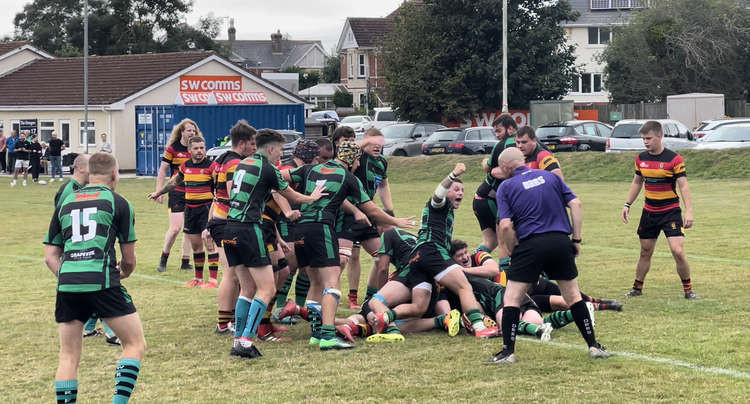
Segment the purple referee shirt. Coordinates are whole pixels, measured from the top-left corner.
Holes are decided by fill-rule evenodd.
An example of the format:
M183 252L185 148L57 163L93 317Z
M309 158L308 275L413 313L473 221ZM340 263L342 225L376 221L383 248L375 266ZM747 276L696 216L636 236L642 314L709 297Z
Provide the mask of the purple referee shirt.
M524 165L514 170L512 177L502 182L498 189L496 194L498 221L509 217L513 223L518 239L522 240L536 234L554 232L573 233L566 209L567 203L577 197L566 184L556 175L545 170L531 169Z

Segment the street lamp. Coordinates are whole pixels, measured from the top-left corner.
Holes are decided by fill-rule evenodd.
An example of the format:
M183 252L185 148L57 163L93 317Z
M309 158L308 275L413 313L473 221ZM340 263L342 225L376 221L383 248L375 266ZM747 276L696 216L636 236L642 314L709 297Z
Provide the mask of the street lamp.
M508 72L507 61L507 53L508 49L507 44L507 36L508 32L507 23L507 6L508 0L503 0L502 12L503 14L503 37L502 41L503 51L503 91L502 110L503 114L508 112L508 100L507 96L508 90L507 76Z
M89 151L88 130L89 132L88 109L88 0L84 0L84 74L84 121L85 139L86 147L85 145L86 155Z

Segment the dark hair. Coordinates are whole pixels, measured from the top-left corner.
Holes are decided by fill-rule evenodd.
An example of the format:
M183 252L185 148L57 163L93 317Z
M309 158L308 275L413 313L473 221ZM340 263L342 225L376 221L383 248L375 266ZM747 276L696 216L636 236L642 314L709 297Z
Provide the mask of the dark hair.
M255 136L257 132L255 128L249 125L247 121L243 119L238 121L230 130L230 135L233 147L234 146L238 145L241 140L249 141Z
M347 126L340 126L336 128L331 137L331 141L335 144L339 139L344 138L355 138L355 132L351 127Z
M503 113L495 119L492 123L492 127L500 126L504 127L507 131L510 127L516 128L518 127L516 122L509 113Z
M194 143L205 143L205 139L202 137L198 136L194 136L189 139L189 145L191 145Z
M330 139L324 138L318 138L314 140L318 145L320 147L325 149L326 151L333 152L333 145Z
M656 132L658 136L659 135L662 135L662 125L657 121L651 120L646 122L640 127L639 132L641 134L647 134L650 132Z
M515 137L517 138L523 136L527 136L531 140L536 140L537 138L535 132L533 128L529 126L522 126L522 127L518 129L515 133Z
M457 252L460 250L468 247L468 244L464 241L459 239L455 239L451 241L450 255L452 256Z
M256 144L259 149L264 147L269 144L276 143L283 144L285 141L285 137L278 132L272 129L262 129L257 132L256 139Z

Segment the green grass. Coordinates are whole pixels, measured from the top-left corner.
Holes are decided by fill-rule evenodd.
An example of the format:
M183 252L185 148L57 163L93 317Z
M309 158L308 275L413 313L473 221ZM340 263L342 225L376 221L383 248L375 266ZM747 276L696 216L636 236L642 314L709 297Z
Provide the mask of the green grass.
M216 312L215 291L188 290L181 287L193 274L176 270L178 260L173 258L166 274L155 272L167 220L165 207L146 200L145 194L153 189L154 179L124 180L117 190L134 204L136 216L138 268L126 283L143 321L149 348L132 402L315 402L353 401L418 402L493 401L596 402L668 401L743 402L750 396L750 379L712 373L620 356L604 361L593 361L581 350L520 340L516 346L520 363L510 368L485 367L478 363L498 350L501 340L480 341L464 335L451 339L440 332L408 337L404 345L369 345L361 341L353 352L321 352L307 346L308 329L305 323L291 327L292 344L261 344L264 359L255 362L228 357L231 338L213 335ZM697 225L687 232L686 249L689 254L695 288L704 300L686 302L665 241L661 238L642 297L626 301L623 313L597 312L597 336L609 349L750 373L750 315L748 309L750 253L747 249L748 220L743 208L750 198L750 180L691 179ZM0 390L6 401L18 403L52 401L58 348L57 328L54 322L55 280L44 265L42 243L52 210L51 201L57 186L9 187L7 178L2 178L0 249L0 348ZM620 298L632 283L637 252L636 213L628 226L617 219L631 178L629 168L617 182L569 180L585 206L583 255L578 259L582 290L597 297ZM390 174L397 215L417 215L432 190L454 159L394 159ZM79 377L81 403L111 401L114 367L121 350L106 345L102 337L85 339ZM457 215L455 236L476 245L481 237L467 198ZM553 341L583 347L583 342L573 325L553 333ZM481 177L475 167L478 158L465 159L470 168L466 189L470 196ZM572 171L580 154L561 155L564 169ZM372 261L363 259L363 284ZM642 196L632 212L640 211Z

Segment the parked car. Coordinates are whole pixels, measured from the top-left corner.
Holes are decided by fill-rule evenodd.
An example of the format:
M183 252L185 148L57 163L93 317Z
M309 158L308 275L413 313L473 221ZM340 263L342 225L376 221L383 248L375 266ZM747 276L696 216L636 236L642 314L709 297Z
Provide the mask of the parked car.
M364 132L372 126L372 120L369 116L363 115L354 115L343 118L340 123L341 126L348 126L352 128L356 132Z
M605 151L607 137L608 139L614 127L597 121L579 120L559 122L545 124L536 129L536 135L541 143L545 145L547 149L554 152L563 151Z
M374 115L372 121L372 127L380 129L393 124L398 123L395 113L391 108L380 107L378 108L374 108Z
M729 118L725 119L720 119L705 121L695 129L694 134L695 139L700 140L706 136L711 134L718 129L727 126L739 124L750 123L750 118Z
M285 143L283 146L283 154L282 158L287 158L291 156L296 146L303 137L303 133L292 130L276 130L285 137ZM226 151L230 150L232 146L231 140L227 135L227 140L223 145L214 147L208 150L206 154L210 161L214 160Z
M727 126L723 126L715 130L710 134L704 137L702 141L695 147L696 150L701 149L705 150L710 149L717 150L715 149L745 148L750 147L750 123L746 123L742 124L736 124Z
M399 123L384 127L381 130L386 140L383 150L383 154L397 156L414 156L421 154L421 147L426 138L438 129L445 128L443 125L432 123Z
M635 120L630 119L617 122L606 144L606 152L641 151L646 150L639 132L640 127L649 120ZM683 124L678 121L667 119L655 119L662 125L663 135L663 145L668 148L674 150L695 148L696 143L690 140L692 137L688 128Z
M455 128L448 128L439 130L434 133L426 140L422 146L422 153L427 155L444 153L453 154L483 154L490 153L493 147L498 141L494 135L493 127L485 126L483 127Z
M336 121L337 122L341 121L336 111L330 110L323 110L325 111L320 111L312 112L310 115L311 118L314 118L320 120L326 120L331 119Z

